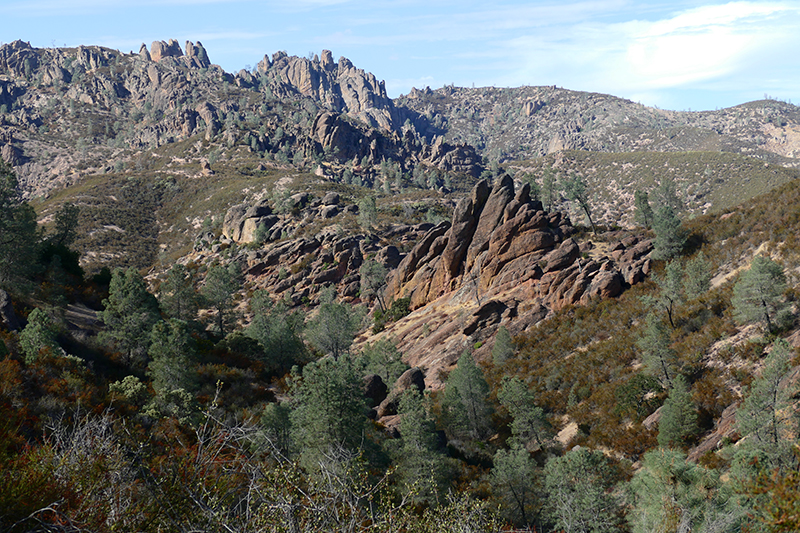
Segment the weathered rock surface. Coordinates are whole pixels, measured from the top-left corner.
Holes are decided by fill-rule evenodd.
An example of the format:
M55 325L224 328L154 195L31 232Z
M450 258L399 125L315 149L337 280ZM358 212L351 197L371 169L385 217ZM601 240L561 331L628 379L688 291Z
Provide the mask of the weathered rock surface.
M429 386L439 386L438 371L453 365L463 350L486 345L501 324L515 335L535 324L551 313L567 306L585 304L595 299L619 296L626 286L641 281L649 268L650 241L634 239L618 243L612 257L592 254L592 246L587 243L583 253L568 218L559 213L546 213L539 202L531 200L528 187L516 188L508 176L497 179L491 188L483 181L477 184L469 197L461 201L454 210L452 223L443 223L429 230L390 274L385 294L386 302L408 297L413 313L390 327L387 333L397 339L408 364L425 368Z

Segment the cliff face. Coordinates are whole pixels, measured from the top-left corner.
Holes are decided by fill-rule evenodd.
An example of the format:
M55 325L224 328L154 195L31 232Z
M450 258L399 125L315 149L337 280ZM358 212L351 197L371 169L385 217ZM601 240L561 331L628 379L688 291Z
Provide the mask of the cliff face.
M290 97L297 94L315 99L330 109L353 116L372 126L386 130L391 130L397 127L394 106L391 99L387 95L383 81L379 81L373 74L357 68L347 58L341 57L337 63L333 61L331 50L322 50L321 58L316 56L312 59L289 56L282 52L275 53L271 59L266 56L258 63L257 72L266 79L274 95L280 97ZM238 77L248 82L248 74L243 72Z
M413 312L381 334L395 337L409 364L426 368L426 382L433 387L441 385L437 371L451 367L465 349L475 349L479 357L488 357L491 341L501 324L515 335L536 324L554 311L570 305L582 305L593 299L616 297L627 287L642 281L650 268L651 242L633 236L619 237L602 253L586 240L580 245L569 219L561 214L544 212L540 202L531 200L527 185L515 190L513 179L505 175L491 187L484 181L477 183L470 196L456 205L451 222L444 222L430 229L390 275L385 296L386 302L408 297Z

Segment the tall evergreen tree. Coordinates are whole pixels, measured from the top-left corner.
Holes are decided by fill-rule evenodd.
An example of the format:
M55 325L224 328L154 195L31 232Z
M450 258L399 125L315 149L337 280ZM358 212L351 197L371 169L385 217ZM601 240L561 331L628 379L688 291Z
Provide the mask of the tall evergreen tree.
M132 267L126 270L114 269L109 287L109 297L103 301L104 310L97 314L107 328L100 335L100 339L107 342L121 351L129 364L141 365L145 363L152 328L160 319L158 303L155 297L148 292L143 278L137 270Z
M670 326L675 330L674 315L675 307L683 301L683 283L684 275L681 263L677 260L673 260L668 263L665 268L663 274L655 274L651 277L658 287L658 291L655 296L647 296L643 297L643 301L648 305L666 313Z
M571 533L606 533L621 530L620 507L610 491L616 478L609 461L601 452L577 447L561 457L551 458L545 466L546 512L558 530Z
M699 297L710 289L712 274L711 265L705 257L704 253L701 251L692 259L686 263L684 279L684 293L689 300Z
M672 385L672 381L677 372L678 363L677 354L670 346L671 340L669 331L662 321L652 314L647 316L647 322L643 336L636 342L642 353L642 359L645 371L650 375L658 379L662 387L669 389Z
M301 376L293 375L291 392L293 409L290 417L291 421L292 440L300 454L303 464L312 471L325 456L334 456L341 450L354 454L364 445L367 408L363 393L362 368L354 359L348 356L338 358L326 357L305 366Z
M742 531L741 526L746 517L744 511L734 504L729 492L721 485L717 472L688 461L684 452L661 448L646 453L642 459L643 467L634 476L629 485L629 497L632 508L627 517L633 533L674 532L725 533Z
M249 337L258 341L263 348L269 367L280 374L286 373L294 364L301 364L307 361L307 350L301 338L301 333L304 326L304 317L301 311L291 312L285 302L281 301L273 303L265 291L259 290L254 293L250 301L250 306L253 313L253 318L245 333Z
M192 273L184 264L177 263L168 271L167 277L160 287L160 304L165 313L170 317L190 323L197 319L197 314L199 309L200 299L195 287L194 277Z
M540 510L540 503L537 497L537 489L540 482L540 475L528 451L520 446L516 445L507 450L501 449L496 452L493 459L493 465L490 475L490 481L492 488L492 492L499 503L505 517L517 526L525 527L533 525Z
M734 317L740 323L760 322L765 324L767 332L772 333L781 325L788 320L789 312L789 306L783 299L783 293L786 288L786 279L780 264L762 255L758 255L752 260L750 269L742 273L739 280L734 287L734 293L732 301L734 308Z
M237 262L232 262L228 266L216 265L209 268L206 277L201 293L211 307L216 311L215 323L217 334L224 335L231 320L232 303L234 294L241 288L243 282L240 268Z
M11 167L0 158L0 287L13 292L23 292L28 287L30 278L36 273L37 267L36 257L40 240L35 211L21 196L16 176Z
M670 259L680 254L686 242L686 233L681 227L681 222L678 215L683 206L676 193L674 182L670 179L664 179L654 191L655 206L652 227L656 235L652 257L656 259Z
M450 468L446 458L439 449L435 426L426 406L422 394L414 388L403 392L398 409L401 439L393 454L395 458L402 493L410 497L414 503L426 503L433 505L439 503L449 484Z
M500 326L495 337L495 341L492 350L493 361L495 365L499 365L503 363L513 356L515 349L511 335L504 326Z
M743 402L736 412L737 429L744 439L740 447L746 455L756 451L761 457L762 466L768 468L786 469L790 465L795 465L791 435L795 435L798 428L798 416L792 408L793 399L800 389L795 383L782 387L781 382L788 372L793 355L791 348L786 341L780 339L775 342L770 353L764 361L764 366L760 375L751 383Z
M663 447L686 447L689 439L697 434L698 430L696 408L691 396L688 385L683 375L677 375L673 380L669 395L663 406L659 423L658 444Z
M36 307L28 316L28 322L24 329L19 333L19 344L21 349L25 356L25 360L28 365L34 363L43 349L48 350L52 353L57 354L64 353L57 342L58 332L50 317L46 311Z
M596 235L597 231L591 215L591 209L588 188L585 178L577 174L571 174L566 177L562 184L562 189L569 200L576 202L585 215L592 229L592 232Z
M472 355L469 351L465 351L458 360L457 366L448 377L443 398L442 409L446 427L454 437L478 440L487 437L491 429L491 408L487 400L489 393L489 387L480 369L476 364Z
M306 328L306 335L311 344L324 353L331 355L336 359L348 351L362 322L362 315L355 309L345 303L337 302L335 288L331 287L322 291L317 315L309 322Z
M533 394L525 383L517 377L504 377L498 396L500 403L507 409L512 418L511 428L512 434L512 445L518 445L527 449L532 443L536 447L542 447L546 441L553 436L552 429L546 419L543 410L535 405Z
M634 194L634 205L635 213L634 217L637 224L645 228L649 228L652 227L654 215L649 200L647 192L636 190Z

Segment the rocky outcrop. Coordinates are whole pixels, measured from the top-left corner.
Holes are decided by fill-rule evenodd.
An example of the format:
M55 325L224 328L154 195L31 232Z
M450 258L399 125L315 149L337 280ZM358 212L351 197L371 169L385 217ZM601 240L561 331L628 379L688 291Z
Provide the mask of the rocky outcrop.
M348 114L361 120L370 126L388 130L392 130L395 124L394 107L391 99L387 95L384 82L377 79L373 74L357 68L347 59L343 57L335 64L330 50L322 50L322 60L318 56L311 59L287 55L281 52L274 54L271 60L266 56L257 66L258 72L268 80L273 94L280 97L286 97L296 94L313 98L332 110Z
M650 241L630 238L614 243L612 256L595 253L590 243L579 244L568 218L562 214L545 212L540 202L532 200L528 186L517 187L509 176L502 176L491 186L483 180L455 207L451 223L444 222L430 229L390 274L384 300L388 302L407 297L414 312L389 328L386 334L396 338L408 364L425 368L428 386L439 387L438 369L449 369L465 349L478 349L476 356L488 356L488 343L502 324L514 335L534 325L556 310L572 305L583 305L593 300L618 296L628 285L640 282L649 269Z
M378 418L390 416L397 414L402 395L408 390L414 389L421 393L425 390L425 373L419 368L411 368L404 372L398 379L389 393L376 409Z
M645 256L653 246L649 241L638 242L630 248L621 247L615 259L607 258L599 261L583 257L578 244L569 236L573 231L568 219L559 213L545 213L538 201L531 201L527 185L515 192L513 180L506 175L496 181L490 192L486 181L479 182L474 188L470 197L460 201L454 211L451 227L439 226L431 230L404 259L390 278L386 293L387 302L408 296L412 308L418 308L468 285L474 287L476 299L489 298L515 285L529 284L532 298L551 309L584 302L596 297L612 297L618 295L625 285L640 282L649 265Z
M180 57L184 55L177 41L171 38L169 42L161 41L154 41L151 45L150 51L151 61L159 62L166 57Z

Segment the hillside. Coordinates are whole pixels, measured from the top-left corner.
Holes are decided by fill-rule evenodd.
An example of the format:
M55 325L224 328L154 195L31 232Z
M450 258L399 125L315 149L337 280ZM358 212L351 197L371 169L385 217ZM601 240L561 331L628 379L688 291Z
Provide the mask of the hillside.
M230 74L212 64L203 44L158 41L129 54L96 46L38 50L18 41L0 47L0 157L0 301L0 530L13 532L46 531L546 531L788 531L800 527L796 509L800 330L798 315L800 192L797 143L800 115L793 105L766 100L704 113L656 110L610 96L548 87L418 90L392 101L377 77L326 51L315 57L265 56L253 70Z

